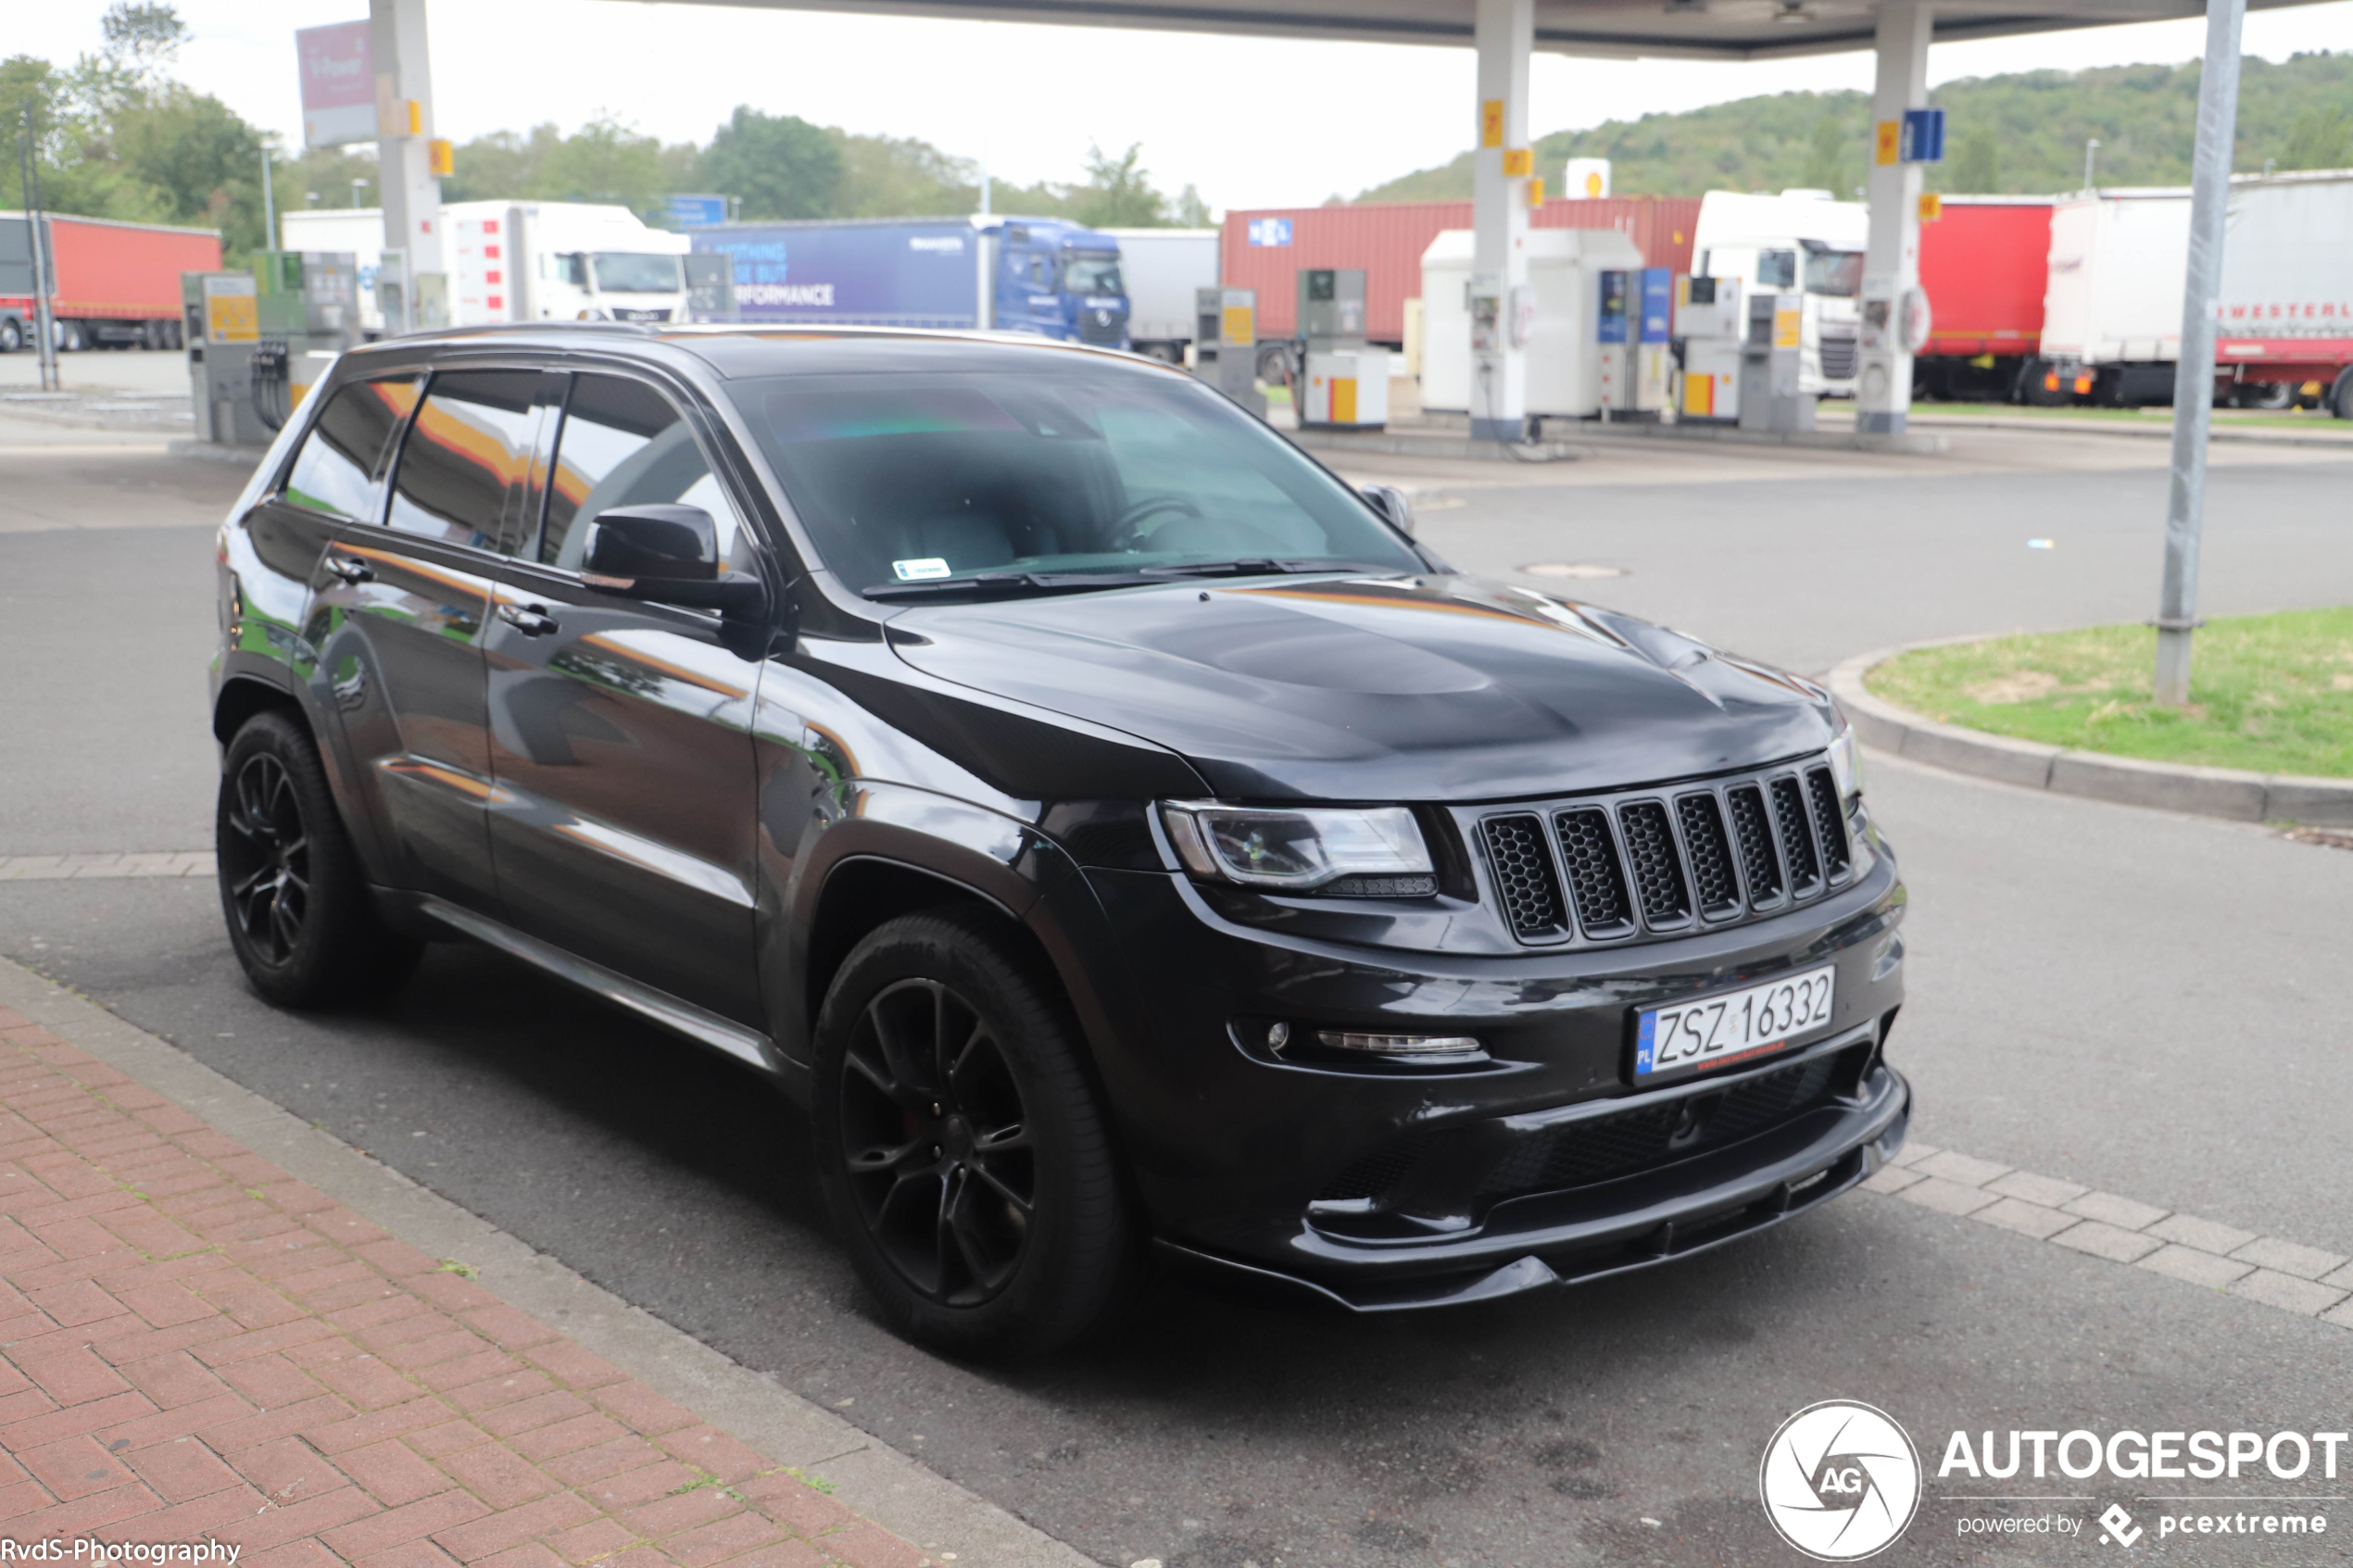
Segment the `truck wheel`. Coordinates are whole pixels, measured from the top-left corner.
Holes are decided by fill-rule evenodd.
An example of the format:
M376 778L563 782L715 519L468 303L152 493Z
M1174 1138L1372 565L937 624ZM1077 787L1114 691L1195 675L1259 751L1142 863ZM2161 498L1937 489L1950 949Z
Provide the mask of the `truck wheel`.
M2034 407L2059 407L2070 401L2067 380L2062 374L2057 389L2046 385L2049 377L2057 372L2056 367L2041 358L2029 358L2021 365L2016 386L2017 401Z
M2291 383L2252 383L2241 384L2234 392L2232 401L2238 408L2247 409L2278 410L2290 408L2296 399L2296 386Z
M313 742L296 721L282 711L266 711L250 720L230 742L215 814L220 893L232 946L254 989L273 1005L296 1009L367 999L396 987L411 972L422 945L384 929L370 903L363 871L343 826Z
M1290 353L1286 347L1278 345L1260 348L1256 359L1256 380L1271 385L1288 384L1292 375Z
M2353 367L2348 367L2339 374L2327 398L2327 406L2334 416L2339 420L2353 420Z
M827 995L815 1034L814 1144L818 1171L837 1229L863 1281L900 1333L954 1355L1032 1355L1066 1344L1106 1317L1131 1277L1132 1232L1104 1118L1091 1089L1076 1029L1050 979L1038 974L978 916L952 909L892 920L867 935L845 960Z
M14 318L0 320L0 353L14 354L23 347L25 337L24 330Z

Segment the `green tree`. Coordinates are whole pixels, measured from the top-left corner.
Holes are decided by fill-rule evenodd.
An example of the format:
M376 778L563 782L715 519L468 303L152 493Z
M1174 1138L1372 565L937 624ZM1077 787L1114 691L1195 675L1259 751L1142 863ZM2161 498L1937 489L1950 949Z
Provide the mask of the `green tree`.
M851 217L941 216L972 212L977 208L979 169L973 161L952 157L921 139L860 135L830 131L842 162L832 210L835 215Z
M1213 222L1211 210L1194 184L1189 182L1175 202L1172 220L1176 226L1189 228L1210 227Z
M1942 183L1944 188L1959 193L1986 194L2000 192L2000 140L1991 124L1980 124L1968 132L1960 141L1951 169Z
M1148 173L1139 167L1140 143L1115 157L1104 153L1099 145L1091 144L1087 162L1088 184L1072 194L1071 213L1079 222L1095 227L1153 227L1168 225L1165 198L1151 184Z
M2353 115L2343 107L2314 107L2299 115L2290 129L2277 164L2279 168L2292 170L2353 168Z
M700 182L709 191L739 198L744 219L811 219L833 215L844 175L844 157L841 144L826 131L795 116L773 116L741 105L714 135L700 162Z
M150 92L119 112L111 128L110 149L121 175L161 194L164 220L220 229L225 250L245 251L265 245L260 198L262 134L220 100L174 82Z
M1804 187L1828 190L1837 196L1846 185L1851 149L1849 133L1836 118L1826 116L1818 122L1813 131L1800 182Z
M656 207L663 192L661 142L655 137L640 134L608 113L600 113L579 131L547 151L532 182L524 190L507 194L555 200L613 202L642 211Z

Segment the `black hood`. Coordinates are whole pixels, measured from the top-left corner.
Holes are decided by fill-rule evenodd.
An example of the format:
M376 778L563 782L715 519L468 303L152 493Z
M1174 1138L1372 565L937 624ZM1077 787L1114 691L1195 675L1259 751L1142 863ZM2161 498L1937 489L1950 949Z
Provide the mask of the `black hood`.
M1519 587L1461 575L1417 578L1295 579L1213 587L1192 583L1054 597L910 608L891 621L892 642L904 660L931 675L1132 734L1184 756L1223 798L1415 801L1506 799L1632 785L1762 763L1825 746L1834 734L1829 697L1809 683L1716 651L1649 623Z

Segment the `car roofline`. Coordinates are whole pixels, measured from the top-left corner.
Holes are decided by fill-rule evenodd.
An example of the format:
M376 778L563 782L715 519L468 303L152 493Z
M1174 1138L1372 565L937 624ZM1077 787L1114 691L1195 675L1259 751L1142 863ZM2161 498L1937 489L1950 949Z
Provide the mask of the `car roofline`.
M1187 375L1181 368L1126 350L999 330L921 328L833 323L657 323L611 321L543 320L459 326L379 339L362 348L530 340L540 335L621 336L644 342L668 342L688 348L700 340L735 337L771 340L807 339L949 340L1011 347L1079 354Z

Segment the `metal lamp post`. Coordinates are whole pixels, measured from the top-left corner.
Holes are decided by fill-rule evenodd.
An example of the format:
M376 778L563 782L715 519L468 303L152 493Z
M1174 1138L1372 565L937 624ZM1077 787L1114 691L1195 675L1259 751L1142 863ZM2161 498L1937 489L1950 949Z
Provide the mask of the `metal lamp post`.
M2095 155L2102 144L2097 137L2087 139L2085 145L2083 190L2088 194L2095 190Z
M2176 379L2170 486L2153 693L2158 704L2180 707L2189 700L2196 583L2214 374L2218 307L2228 209L2245 0L2208 0L2207 44L2200 85L2183 323Z

